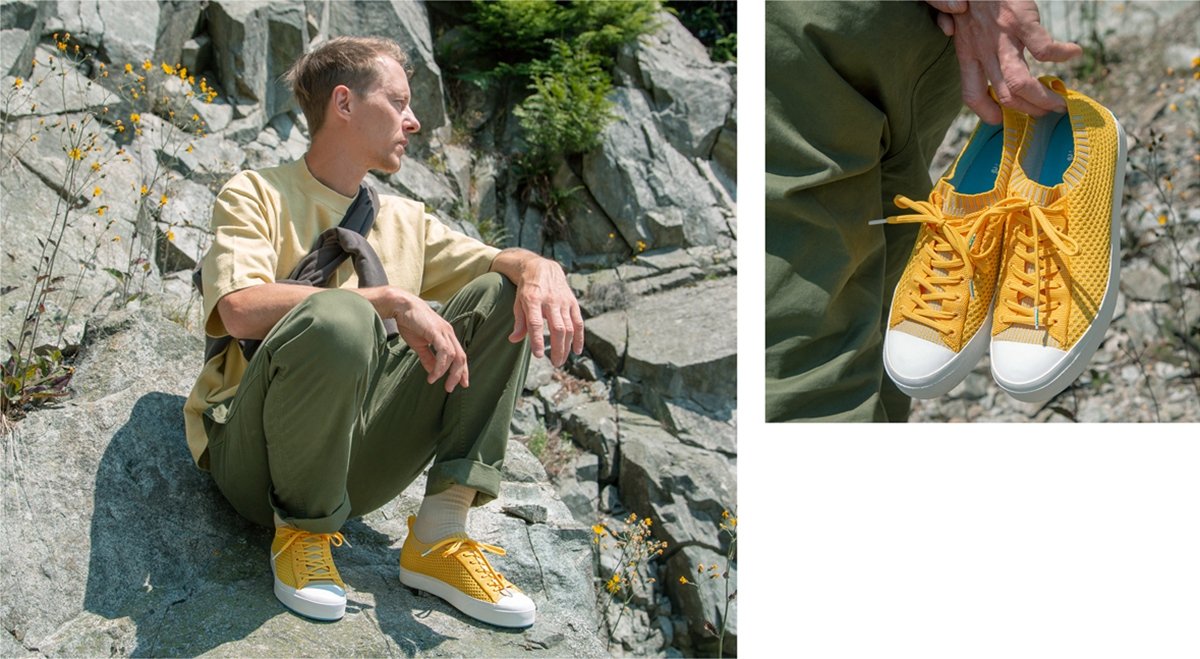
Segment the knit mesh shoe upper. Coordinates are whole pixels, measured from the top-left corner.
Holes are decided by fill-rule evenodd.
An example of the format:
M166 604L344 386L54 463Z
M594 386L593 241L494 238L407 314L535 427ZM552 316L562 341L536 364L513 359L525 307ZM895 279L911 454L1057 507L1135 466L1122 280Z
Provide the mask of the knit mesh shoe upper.
M1006 109L1003 127L980 123L950 169L936 184L927 203L898 196L895 203L916 213L888 218L888 223L918 223L922 224L907 265L894 293L884 350L885 368L901 390L912 396L926 398L944 394L965 377L986 348L1005 214L992 206L1005 197L1018 146L1027 122L1027 116Z
M1119 269L1119 217L1125 158L1125 137L1119 123L1105 107L1049 76L1041 82L1067 99L1067 113L1052 113L1031 122L1021 143L1009 185L1008 214L992 338L992 369L998 384L1020 400L1046 401L1067 386L1081 373L1105 334L1115 306Z
M461 611L479 620L502 627L526 627L534 622L536 608L532 600L491 566L483 552L505 555L504 549L475 541L464 535L455 535L427 544L418 539L413 531L414 517L408 519L409 532L401 551L400 566L400 579L405 585L429 592L442 598Z

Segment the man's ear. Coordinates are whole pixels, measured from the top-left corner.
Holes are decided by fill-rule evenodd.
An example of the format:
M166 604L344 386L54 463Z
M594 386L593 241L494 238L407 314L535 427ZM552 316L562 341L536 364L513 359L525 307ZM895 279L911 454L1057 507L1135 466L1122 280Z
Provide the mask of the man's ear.
M337 85L331 92L329 112L348 121L351 110L352 100L352 92L346 85Z

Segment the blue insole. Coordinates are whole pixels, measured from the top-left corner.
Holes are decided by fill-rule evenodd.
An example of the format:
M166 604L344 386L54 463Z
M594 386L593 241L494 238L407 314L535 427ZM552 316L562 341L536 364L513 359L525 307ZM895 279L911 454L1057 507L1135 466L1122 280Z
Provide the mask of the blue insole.
M950 182L959 194L977 194L991 191L994 187L1003 150L1004 134L1002 127L981 124L978 132L974 137L971 144L963 155Z
M1074 140L1070 120L1066 114L1058 115L1052 128L1040 171L1033 179L1044 186L1053 186L1062 182L1063 175L1071 163L1074 157ZM1048 115L1048 119L1056 115Z

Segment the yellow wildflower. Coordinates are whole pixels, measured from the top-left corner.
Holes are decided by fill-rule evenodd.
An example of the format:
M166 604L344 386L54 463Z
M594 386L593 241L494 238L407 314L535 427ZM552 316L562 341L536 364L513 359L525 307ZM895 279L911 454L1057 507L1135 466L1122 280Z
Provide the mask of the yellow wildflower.
M103 192L102 188L98 186L96 186L93 191L93 197L97 197L101 195Z
M170 242L173 242L175 239L175 235L173 231L172 230L168 230L165 235L166 239Z
M162 194L159 201L159 205L160 207L166 204L168 200L168 197L166 193Z
M32 135L30 138L31 143L32 142L34 142L38 141L38 137L37 135Z
M64 42L57 42L57 47L59 51L66 51L68 45Z
M1168 221L1168 216L1165 214L1160 214L1157 219L1159 225L1166 225Z
M121 241L121 237L119 235L115 235L112 239L113 242L119 242Z
M93 172L97 172L101 169L101 165L97 162L93 162L90 167Z
M637 251L640 252L645 251L647 246L645 242L639 239L636 243Z
M621 586L621 578L619 574L614 574L608 581L605 587L608 592L614 594L620 590Z
M1176 112L1178 111L1178 107L1176 103L1172 103L1168 106L1168 110L1171 112Z
M598 524L592 526L593 533L599 536L603 536L607 533L603 526Z
M18 89L22 87L24 83L23 77L16 77L13 82L13 87Z
M132 74L133 70L132 64L127 62L124 66L124 71L128 74Z
M175 71L174 67L165 62L164 61L161 65L163 72L168 75L174 75Z
M73 160L82 160L83 156L82 151L78 148L72 148L68 153L68 157Z
M190 153L192 153L194 149L193 145L189 144L188 145L185 152Z
M684 576L680 576L679 579L679 583L682 585L686 585L690 583L688 579Z
M108 208L108 206L102 206L98 208L97 208L96 212L98 216L103 216Z
M143 184L140 189L140 193L142 197L143 196L147 195L148 191L148 186Z
M199 121L200 117L199 116L197 113L194 113L191 118L193 122L198 121Z
M181 80L187 81L188 76L186 67L178 67L177 73Z
M142 68L147 71L151 70L153 67L151 60L147 59L142 63Z
M130 118L133 123L139 123L141 118L139 113L131 113Z
M1200 56L1197 56L1192 58L1191 63L1193 68L1200 68Z

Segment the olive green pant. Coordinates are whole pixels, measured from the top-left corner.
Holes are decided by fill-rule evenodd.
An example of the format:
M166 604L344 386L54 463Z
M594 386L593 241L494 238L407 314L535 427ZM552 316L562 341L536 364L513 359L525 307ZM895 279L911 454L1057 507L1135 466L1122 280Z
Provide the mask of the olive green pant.
M264 526L273 525L273 512L289 523L312 532L336 532L350 516L361 516L386 504L413 482L432 459L425 492L433 495L457 483L477 490L475 506L497 497L513 408L523 385L529 357L527 342L510 343L516 287L501 275L490 273L474 280L448 301L440 314L450 322L467 355L471 386L446 394L443 379L431 385L417 357L400 339L387 340L379 316L365 299L352 291L332 290L312 294L277 323L253 357L222 424L207 414L205 420L210 440L211 472L219 489L241 515Z
M899 212L891 201L897 193L923 200L932 188L928 172L933 155L961 106L959 73L952 41L936 27L933 10L919 2L769 2L766 6L766 358L765 409L767 421L906 421L911 403L885 375L882 363L882 339L891 295L912 249L917 229L915 225L869 225L869 221Z

